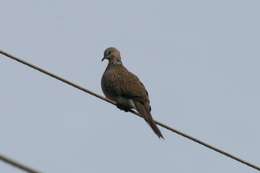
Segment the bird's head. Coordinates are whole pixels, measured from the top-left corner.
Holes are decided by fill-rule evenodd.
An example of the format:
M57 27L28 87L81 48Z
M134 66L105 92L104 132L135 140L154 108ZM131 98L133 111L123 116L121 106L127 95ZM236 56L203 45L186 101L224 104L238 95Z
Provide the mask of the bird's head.
M108 63L115 64L122 64L121 60L121 56L119 50L117 50L117 49L113 47L111 47L107 48L104 52L104 58L103 56L102 61L106 59L110 62Z

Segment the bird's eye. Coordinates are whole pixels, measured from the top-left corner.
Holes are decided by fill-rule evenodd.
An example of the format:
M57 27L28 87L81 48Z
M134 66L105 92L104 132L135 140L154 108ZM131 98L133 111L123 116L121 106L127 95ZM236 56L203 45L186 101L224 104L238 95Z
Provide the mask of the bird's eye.
M111 51L109 51L108 50L107 55L110 55L111 53Z

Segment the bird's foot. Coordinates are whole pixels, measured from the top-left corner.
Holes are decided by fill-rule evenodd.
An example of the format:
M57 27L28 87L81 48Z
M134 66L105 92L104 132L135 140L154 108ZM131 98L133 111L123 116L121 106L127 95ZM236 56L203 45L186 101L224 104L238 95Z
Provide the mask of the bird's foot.
M121 110L126 111L124 112L129 112L130 109L127 107L123 105L119 104L116 105L118 109L119 108Z

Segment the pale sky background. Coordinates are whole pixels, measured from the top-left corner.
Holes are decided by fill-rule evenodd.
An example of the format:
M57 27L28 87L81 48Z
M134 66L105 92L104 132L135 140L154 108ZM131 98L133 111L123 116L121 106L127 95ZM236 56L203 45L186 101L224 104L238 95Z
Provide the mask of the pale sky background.
M154 118L223 149L255 164L260 165L260 140L259 136L260 126L260 82L259 77L260 67L260 0L228 0L208 1L204 0L164 1L145 0L120 1L46 0L42 1L30 0L1 0L0 19L0 49L4 50L101 94L100 80L107 63L101 61L104 49L110 46L114 46L121 50L125 66L139 76L149 91ZM15 62L0 56L0 75L1 79L0 98L0 152L45 173L98 173L107 172L120 173L147 172L151 173L164 172L186 173L190 172L207 173L231 172L240 173L250 173L256 171L166 130L161 129L167 140L159 140L145 122L129 113L125 113L112 106L69 86ZM0 173L17 173L22 172L0 161Z

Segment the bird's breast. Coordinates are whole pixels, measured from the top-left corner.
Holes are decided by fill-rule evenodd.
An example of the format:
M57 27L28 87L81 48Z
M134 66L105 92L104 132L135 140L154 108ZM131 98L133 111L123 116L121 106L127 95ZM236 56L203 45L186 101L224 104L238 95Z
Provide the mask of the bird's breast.
M103 75L101 82L101 86L103 91L106 96L113 100L115 100L115 97L119 96L121 94L120 91L120 84L121 86L120 77L121 79L120 74L117 73L112 70L107 70Z

